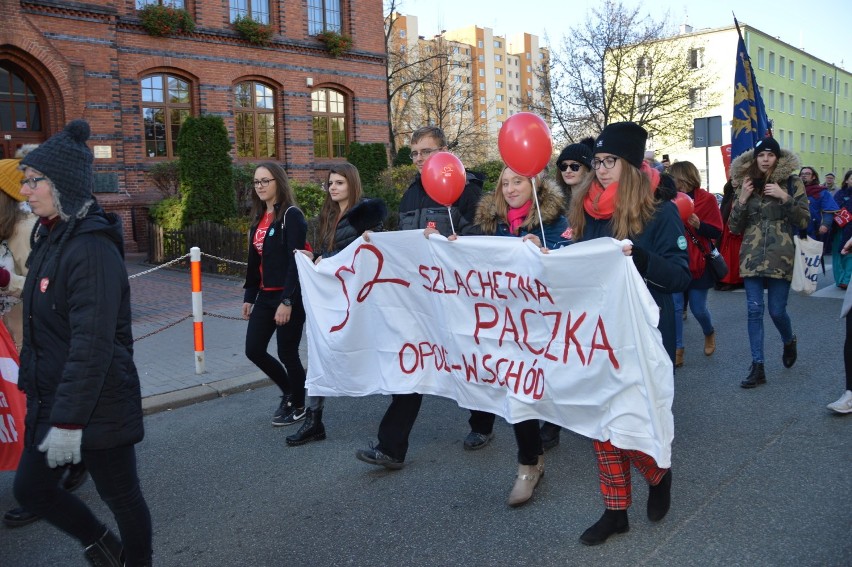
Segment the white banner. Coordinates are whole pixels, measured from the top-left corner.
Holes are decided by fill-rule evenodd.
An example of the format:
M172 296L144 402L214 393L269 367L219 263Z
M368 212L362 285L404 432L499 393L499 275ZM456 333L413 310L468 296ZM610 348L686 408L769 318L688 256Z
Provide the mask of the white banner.
M656 327L660 311L631 260L622 253L622 241L598 239L543 254L533 245L518 238L463 236L453 243L440 236L423 237L422 231L373 233L369 244L359 238L340 253L315 265L297 252L297 262L307 314L308 360L307 387L310 395L345 396L420 392L454 399L461 407L497 413L511 423L541 418L591 438L610 441L619 448L640 450L654 457L659 467L670 467L672 433L673 368Z

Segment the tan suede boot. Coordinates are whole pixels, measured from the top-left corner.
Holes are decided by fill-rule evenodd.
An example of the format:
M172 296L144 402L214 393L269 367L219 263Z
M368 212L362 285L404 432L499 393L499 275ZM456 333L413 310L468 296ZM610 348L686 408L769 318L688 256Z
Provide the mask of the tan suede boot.
M543 456L539 456L537 465L519 465L516 480L507 502L510 507L517 507L522 505L530 500L536 487L544 474Z
M677 348L676 350L675 367L682 367L684 363L684 348Z
M709 335L705 336L704 349L704 353L707 357L711 355L715 352L716 346L715 335L715 331Z

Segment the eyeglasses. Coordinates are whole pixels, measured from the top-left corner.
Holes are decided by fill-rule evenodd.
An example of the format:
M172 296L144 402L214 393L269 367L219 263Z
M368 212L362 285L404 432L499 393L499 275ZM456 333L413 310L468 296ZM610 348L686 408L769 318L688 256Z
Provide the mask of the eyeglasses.
M417 159L419 155L424 158L428 158L432 154L436 152L440 151L440 148L434 148L430 149L424 149L419 151L412 151L410 154L412 160Z
M606 169L611 169L615 166L616 162L619 158L615 156L608 156L602 160L597 158L594 158L591 163L592 167L596 170L600 169L601 165Z
M258 179L253 180L253 185L255 188L259 186L267 187L274 179L264 178L263 179L257 180Z
M31 190L35 190L37 185L41 181L49 179L43 176L44 177L25 178L21 180L21 186L25 184L29 186Z
M558 169L562 172L566 172L569 168L573 173L579 171L582 165L578 163L573 163L569 164L565 162L557 164Z

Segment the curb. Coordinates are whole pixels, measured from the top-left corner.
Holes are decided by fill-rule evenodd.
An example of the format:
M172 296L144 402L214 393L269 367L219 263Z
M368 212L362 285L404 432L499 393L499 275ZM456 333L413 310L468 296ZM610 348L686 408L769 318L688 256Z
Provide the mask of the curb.
M143 415L149 415L191 405L225 396L272 385L270 381L261 371L247 375L224 379L179 390L148 396L142 399Z

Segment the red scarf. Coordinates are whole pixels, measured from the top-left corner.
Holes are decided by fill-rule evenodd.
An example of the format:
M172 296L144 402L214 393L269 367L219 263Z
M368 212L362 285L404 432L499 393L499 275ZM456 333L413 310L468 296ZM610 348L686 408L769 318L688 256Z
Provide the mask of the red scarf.
M604 189L596 179L591 184L583 202L584 209L592 217L598 219L610 219L614 213L617 197L619 183L615 182L611 184Z
M815 183L810 185L805 186L806 192L808 197L817 198L819 197L824 189L824 187Z
M518 234L518 231L526 218L532 206L532 199L524 205L518 208L509 208L507 212L507 219L510 231L513 234Z

